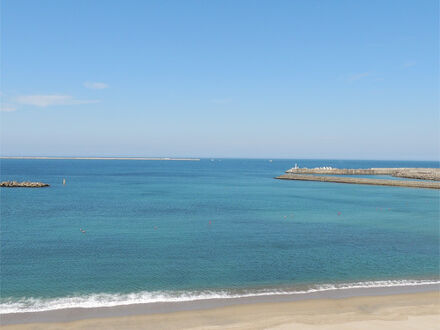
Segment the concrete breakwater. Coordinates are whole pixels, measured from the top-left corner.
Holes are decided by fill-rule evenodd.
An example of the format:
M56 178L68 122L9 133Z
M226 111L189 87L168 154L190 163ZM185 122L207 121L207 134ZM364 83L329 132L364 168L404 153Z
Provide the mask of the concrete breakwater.
M324 176L301 174L296 174L288 173L283 175L276 177L276 179L290 180L311 181L330 182L338 183L361 184L372 185L393 186L408 187L419 188L440 189L440 181L419 181L403 180L381 179L361 178L328 176Z
M331 175L329 174L338 175L389 175L395 177L409 178L414 179L429 180L440 181L440 168L380 168L358 169L349 169L327 168L314 168L310 169L304 168L293 168L286 171L287 174L322 174Z
M0 187L11 188L17 187L32 188L49 187L50 185L45 183L39 182L26 182L8 181L4 181L0 183Z

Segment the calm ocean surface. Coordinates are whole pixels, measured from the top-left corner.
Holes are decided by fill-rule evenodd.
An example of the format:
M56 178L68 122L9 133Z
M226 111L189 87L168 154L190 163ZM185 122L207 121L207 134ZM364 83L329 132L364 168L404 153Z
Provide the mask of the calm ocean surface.
M52 187L37 189L1 189L1 313L54 309L65 307L93 307L142 302L187 300L208 297L219 297L315 290L337 287L413 284L439 280L439 194L437 190L277 180L272 179L297 163L302 167L330 166L342 168L395 167L439 167L437 162L293 160L247 160L233 159L189 161L65 160L3 160L1 164L1 180L26 180L48 182Z

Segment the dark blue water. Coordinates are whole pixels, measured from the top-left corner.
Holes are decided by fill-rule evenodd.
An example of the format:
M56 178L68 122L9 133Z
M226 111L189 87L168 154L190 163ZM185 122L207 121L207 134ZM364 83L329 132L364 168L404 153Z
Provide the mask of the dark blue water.
M60 306L91 306L104 305L110 301L151 301L200 294L232 294L294 288L307 289L318 285L380 281L437 281L439 272L439 194L438 190L277 180L273 179L297 163L303 167L329 166L342 168L397 167L439 167L435 162L334 161L322 160L246 160L233 159L190 161L66 160L3 160L1 164L1 180L26 180L48 182L52 187L36 189L1 189L1 297L3 309L7 312L56 308Z

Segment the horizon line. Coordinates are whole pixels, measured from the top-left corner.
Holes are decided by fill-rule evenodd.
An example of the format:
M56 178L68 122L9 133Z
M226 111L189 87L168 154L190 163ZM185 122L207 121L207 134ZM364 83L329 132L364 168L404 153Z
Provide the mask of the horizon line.
M416 161L425 162L440 162L440 159L378 159L356 158L304 158L270 157L226 157L210 156L201 157L179 156L172 157L168 156L164 157L135 156L4 156L0 155L0 159L55 159L99 160L178 160L199 161L203 159L239 159L272 160L318 160L341 161L399 161L418 162Z

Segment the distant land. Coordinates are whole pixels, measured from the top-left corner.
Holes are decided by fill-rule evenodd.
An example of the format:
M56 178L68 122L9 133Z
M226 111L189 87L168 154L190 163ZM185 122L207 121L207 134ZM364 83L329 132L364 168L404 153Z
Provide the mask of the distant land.
M140 157L48 157L40 156L36 157L30 156L22 156L18 157L14 156L0 156L0 159L41 159L48 160L52 159L71 160L152 160L156 160L164 161L162 160L179 161L201 161L197 158L171 158L165 157L161 158L157 157L158 158Z

